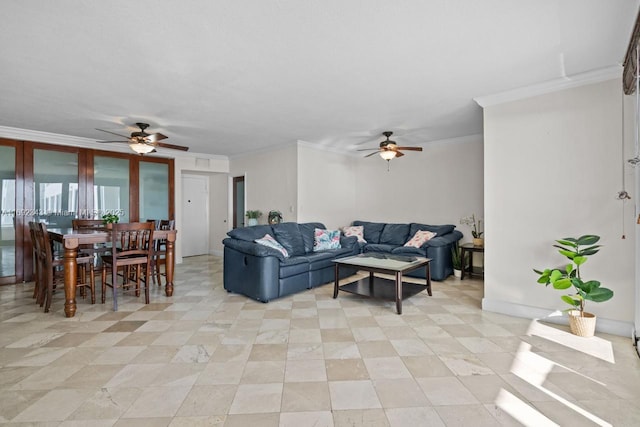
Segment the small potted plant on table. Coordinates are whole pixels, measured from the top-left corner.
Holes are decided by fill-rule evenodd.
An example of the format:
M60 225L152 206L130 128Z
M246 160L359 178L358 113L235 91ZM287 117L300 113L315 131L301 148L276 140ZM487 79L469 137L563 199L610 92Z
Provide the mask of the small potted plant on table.
M482 220L475 218L475 214L470 215L472 216L465 217L461 219L460 223L469 226L471 229L471 233L473 238L473 242L474 246L483 247L484 243L482 236L484 232L481 230L481 226Z
M565 238L557 241L554 247L558 248L558 252L571 261L562 269L557 269L533 270L539 275L538 282L547 286L551 284L555 289L564 290L573 287L576 293L561 296L561 299L572 307L564 311L568 312L571 332L579 336L590 337L594 334L596 322L596 316L585 311L585 301L603 302L612 298L614 294L612 290L602 287L600 282L596 280L590 280L586 281L582 279L580 267L587 261L587 257L596 254L601 246L595 244L601 239L597 235L584 235L578 238Z
M258 224L258 218L262 216L262 212L259 210L247 210L246 212L246 216L248 219L248 224L249 226L253 226Z
M115 214L106 214L101 217L106 228L112 228L111 224L120 222L119 221L119 216Z

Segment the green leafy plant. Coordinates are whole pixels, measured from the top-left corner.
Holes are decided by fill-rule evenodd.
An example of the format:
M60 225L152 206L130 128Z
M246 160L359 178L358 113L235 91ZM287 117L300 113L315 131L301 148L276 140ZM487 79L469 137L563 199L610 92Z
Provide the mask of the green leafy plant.
M259 210L247 210L246 213L246 217L250 219L257 219L261 217L262 216L262 212Z
M478 219L476 220L475 214L471 214L473 215L461 218L460 223L466 225L470 227L473 238L480 238L484 233L481 229L482 220Z
M452 246L451 250L452 256L452 263L453 269L458 270L462 270L463 262L461 251L458 242L455 242ZM465 253L465 258L465 262L467 257Z
M566 238L559 240L553 246L557 248L559 253L571 261L563 268L539 270L533 269L539 276L537 282L547 286L551 284L554 289L563 290L574 288L575 292L568 295L564 295L560 298L572 307L564 311L576 310L580 311L580 316L584 316L585 301L603 302L612 298L614 294L612 290L602 287L600 282L596 280L583 280L581 276L581 267L587 261L588 257L597 253L602 245L595 245L601 238L595 235L584 235L578 238Z
M106 214L102 216L102 221L103 219L104 224L114 223L118 223L119 221L119 216L114 214Z

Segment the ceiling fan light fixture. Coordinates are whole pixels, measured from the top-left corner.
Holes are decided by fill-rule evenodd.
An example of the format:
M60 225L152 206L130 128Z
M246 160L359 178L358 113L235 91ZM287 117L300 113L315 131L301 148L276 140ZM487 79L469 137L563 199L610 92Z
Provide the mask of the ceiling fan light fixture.
M395 157L396 157L396 152L392 150L386 150L380 152L380 156L385 160L389 161Z
M129 146L132 150L138 154L146 154L152 152L154 149L154 147L144 143L137 142L129 144Z

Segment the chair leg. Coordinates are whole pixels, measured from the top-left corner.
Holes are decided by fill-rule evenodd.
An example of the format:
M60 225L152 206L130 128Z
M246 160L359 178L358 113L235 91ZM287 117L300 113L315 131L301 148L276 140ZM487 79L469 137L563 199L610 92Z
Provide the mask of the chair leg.
M113 307L114 311L117 311L117 267L114 265L111 266L112 278L112 285L113 303Z
M91 263L89 267L90 281L91 302L91 304L95 304L95 279L93 263Z
M106 291L106 264L103 264L101 274L101 303L103 304L105 303Z
M44 300L41 304L41 307L44 302L44 312L47 313L49 312L52 300L53 288L53 284L54 272L47 272L46 285L46 294L45 292Z

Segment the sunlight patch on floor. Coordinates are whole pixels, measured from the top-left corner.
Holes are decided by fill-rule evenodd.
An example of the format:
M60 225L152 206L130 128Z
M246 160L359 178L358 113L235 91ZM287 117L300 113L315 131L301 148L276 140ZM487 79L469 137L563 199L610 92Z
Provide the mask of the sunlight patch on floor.
M503 411L508 414L516 420L526 426L560 426L539 412L534 408L528 405L520 399L511 393L503 389L501 389L494 403Z
M557 363L532 351L532 345L521 341L510 370L513 374L566 407L596 424L605 427L613 425L591 413L549 389L545 385L549 375L556 366L575 374L580 375L605 387L606 385L568 367ZM568 332L542 324L535 320L529 326L528 335L537 336L614 364L612 344L608 341L597 337L587 338L578 337ZM535 409L505 390L501 390L494 403L503 410L526 425L556 425Z
M566 331L540 323L538 320L533 320L530 324L527 334L533 336L537 336L567 347L569 348L611 363L615 363L615 358L612 345L610 341L595 336L588 338L580 337Z

